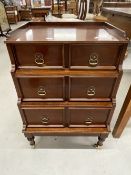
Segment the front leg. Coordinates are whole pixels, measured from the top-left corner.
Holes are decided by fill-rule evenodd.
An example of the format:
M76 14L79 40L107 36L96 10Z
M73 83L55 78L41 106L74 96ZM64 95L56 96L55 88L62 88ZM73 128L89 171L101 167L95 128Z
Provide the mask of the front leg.
M29 141L31 146L34 146L35 145L34 136L30 137L27 137L28 142Z
M98 137L98 142L94 145L96 148L100 146L103 146L103 143L108 136L108 134L100 134Z
M30 143L31 146L35 146L35 143L34 138L36 138L32 135L25 135L25 136Z

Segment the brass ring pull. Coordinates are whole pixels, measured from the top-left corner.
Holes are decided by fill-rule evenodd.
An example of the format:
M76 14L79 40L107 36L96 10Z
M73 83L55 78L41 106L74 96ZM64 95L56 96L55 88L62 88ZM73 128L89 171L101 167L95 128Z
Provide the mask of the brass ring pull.
M39 96L45 96L46 94L45 88L41 86L40 88L39 86L38 92L37 92Z
M98 64L98 55L96 53L92 53L90 56L89 61L89 65L92 66L97 66Z
M42 124L48 124L49 120L49 118L44 116L41 120Z
M45 61L44 62L44 57L42 53L39 52L35 54L35 63L39 66L40 66L44 65Z
M92 120L89 118L87 118L87 120L85 122L86 125L88 125L92 124Z
M87 90L87 95L90 96L94 96L96 92L95 91L95 87L94 86L90 86Z

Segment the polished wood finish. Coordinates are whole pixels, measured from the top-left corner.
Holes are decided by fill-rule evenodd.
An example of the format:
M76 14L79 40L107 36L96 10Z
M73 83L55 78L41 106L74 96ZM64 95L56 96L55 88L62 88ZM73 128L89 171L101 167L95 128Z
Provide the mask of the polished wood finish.
M47 15L48 15L50 10L51 10L51 6L45 6L43 7L33 7L31 8L32 16L35 17L43 17L44 18L44 22Z
M82 69L93 66L94 67L101 69L107 69L107 65L108 66L112 67L112 69L115 69L116 65L117 66L119 57L119 53L121 45L119 44L114 46L114 44L110 45L112 44L96 45L98 44L93 45L89 45L73 44L70 48L70 67L73 68L80 68ZM104 53L103 51L104 49ZM96 58L93 58L94 57Z
M104 78L99 77L97 78L93 77L87 78L89 77L70 77L69 87L70 91L69 90L70 96L71 97L69 97L71 101L78 101L79 98L79 101L84 101L93 100L102 101L103 98L103 102L104 101L108 100L109 101L112 95L112 92L114 84L116 80L113 78L108 77ZM100 82L103 82L101 85ZM108 87L106 90L105 87Z
M16 56L18 61L18 65L22 67L22 66L26 67L27 66L31 66L38 67L38 66L46 68L54 68L58 67L62 68L64 64L63 61L63 59L61 59L63 56L63 45L57 44L59 45L55 45L39 44L34 44L32 45L29 44L25 45L15 45L14 49L15 49ZM28 51L31 50L31 52ZM42 60L42 64L41 62Z
M19 20L19 13L17 7L18 6L5 6L6 12L8 19L9 23L12 24L16 24Z
M34 77L41 76L39 77L52 76L65 76L63 75L70 76L80 76L97 77L117 77L119 74L120 73L116 70L110 71L112 70L99 70L99 72L95 67L95 69L96 70L98 71L95 71L94 72L94 68L91 67L89 71L88 69L86 70L80 70L80 68L78 72L78 70L70 70L66 69L62 70L61 69L55 70L49 70L51 71L44 70L42 67L40 70L39 66L37 69L30 69L32 68L28 69L24 68L25 69L17 69L15 72L15 76L18 77L26 77L28 74L28 77ZM12 70L14 68L13 66Z
M127 94L123 105L119 115L116 123L114 127L113 134L112 132L113 136L113 137L118 138L120 137L128 121L131 116L131 85L130 87Z
M30 22L11 33L11 35L6 42L12 65L12 69L11 73L14 81L18 96L18 105L23 123L23 132L29 141L31 145L35 145L34 136L41 135L81 135L98 136L98 143L94 146L101 146L108 135L110 131L110 123L115 107L115 101L117 89L118 89L122 74L121 65L124 58L128 42L128 40L124 32L114 27L107 23L97 22L92 22L86 23L82 22L66 23L68 22L60 23L50 22L46 23L42 22L38 23Z
M108 22L125 31L126 31L128 37L131 38L131 29L130 31L131 27L131 7L129 8L119 8L113 7L115 8L111 7L113 8L105 8L105 6L102 10L102 14L106 17L108 18Z
M19 10L20 20L26 20L24 21L28 20L27 21L31 20L32 16L31 10L29 9L21 9Z
M118 44L126 43L129 41L128 40L125 35L126 35L125 32L118 29L107 23L101 22L72 22L74 23L68 22L46 22L48 23L43 22L37 23L39 22L29 22L23 26L13 32L12 32L11 36L7 39L6 43L14 43L18 44L37 43L39 44L44 43L48 44L57 43L63 44L74 43L81 43L79 44L86 43L93 44L97 43L102 44L108 43L109 44L114 43L114 42Z
M72 102L68 101L60 102L35 102L34 101L24 102L24 100L21 104L21 101L18 101L18 104L20 104L21 109L25 109L29 107L31 109L35 109L33 108L39 109L43 109L41 108L51 106L58 107L56 106L63 107L84 107L88 106L89 107L100 108L98 107L103 108L101 107L111 108L112 106L112 102L93 102L95 101L91 102Z
M64 108L60 107L50 107L49 105L49 107L41 109L27 109L23 110L26 117L27 122L30 127L37 127L35 126L42 127L64 127L65 123L64 112Z
M34 98L39 101L41 100L44 101L63 101L64 99L64 78L62 77L54 77L38 78L31 78L25 77L27 78L19 78L18 81L19 85L21 89L21 91L23 95L22 99L29 98Z
M25 118L30 127L37 125L37 127L48 127L50 126L50 122L57 122L54 124L58 127L60 125L60 121L63 121L63 126L76 127L102 127L102 126L106 127L107 120L111 111L112 107L112 103L107 103L103 102L99 103L89 102L84 103L82 102L74 102L76 103L70 102L63 103L57 102L46 102L44 103L40 102L22 102L19 107L25 114ZM43 116L49 118L48 123L44 124L43 124L41 120ZM60 118L62 120L57 120ZM66 113L64 112L66 109Z
M96 136L100 133L102 133L106 135L106 137L109 133L109 131L106 127L96 128L98 127L94 128L66 128L68 127L64 128L38 128L36 127L34 128L29 127L25 130L24 131L25 136L31 137L29 136L34 135L50 135L48 136L53 135L63 135L67 136L68 134L68 136L73 135L71 136L85 135L89 135Z
M108 117L110 111L111 110L107 108L107 109L103 107L104 108L88 108L88 105L85 109L85 107L79 108L80 107L74 108L70 107L69 110L69 127L91 127L95 125L98 127L105 126L106 126L106 121Z

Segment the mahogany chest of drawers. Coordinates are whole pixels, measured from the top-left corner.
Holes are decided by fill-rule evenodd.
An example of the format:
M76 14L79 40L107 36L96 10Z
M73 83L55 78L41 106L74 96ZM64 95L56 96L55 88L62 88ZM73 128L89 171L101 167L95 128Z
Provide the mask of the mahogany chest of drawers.
M29 141L31 145L35 145L34 136L42 135L79 135L98 136L97 146L101 145L110 132L110 123L115 106L115 98L122 74L121 66L127 48L128 40L124 32L107 23L99 22L74 22L72 23L62 22L54 23L56 22L42 23L29 22L25 25L12 32L11 35L6 42L12 65L12 75L18 96L18 105L21 115L23 123L23 132Z

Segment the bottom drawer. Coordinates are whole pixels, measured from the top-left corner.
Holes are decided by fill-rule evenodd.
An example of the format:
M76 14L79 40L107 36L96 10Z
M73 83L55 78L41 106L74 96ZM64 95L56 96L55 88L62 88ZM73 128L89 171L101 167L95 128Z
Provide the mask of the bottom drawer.
M39 108L35 109L23 109L23 111L25 115L25 117L27 121L28 125L33 125L31 126L36 125L34 126L39 125L41 126L39 127L64 127L64 120L65 122L64 115L64 108L58 107L59 108L55 107L53 108L49 107L45 107L47 108L37 109Z
M114 109L114 105L110 102L103 102L99 103L95 102L43 102L23 102L18 105L21 113L23 117L23 122L30 127L81 127L105 127L110 122L111 116L112 113Z
M110 108L90 108L86 107L84 108L69 108L69 127L93 127L95 125L106 125L107 121L108 118L111 110Z

